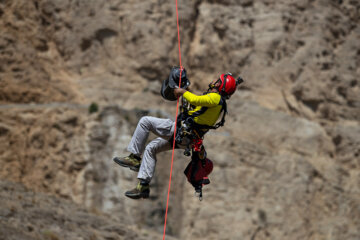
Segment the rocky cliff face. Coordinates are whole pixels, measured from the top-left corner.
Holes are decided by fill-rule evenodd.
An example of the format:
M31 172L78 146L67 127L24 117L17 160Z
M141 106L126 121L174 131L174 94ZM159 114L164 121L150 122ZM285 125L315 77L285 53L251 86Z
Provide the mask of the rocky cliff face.
M0 238L12 240L22 239L26 240L45 239L50 239L54 240L63 239L122 239L126 240L139 239L160 239L161 235L145 229L136 231L125 224L122 224L116 216L102 213L94 209L90 211L68 200L57 198L48 194L34 192L18 184L12 182L0 180L1 195L0 202L2 207L0 211Z
M194 91L200 94L210 81L227 71L242 75L247 82L232 97L228 104L229 112L225 128L207 134L205 143L209 156L215 163L214 171L210 176L211 184L204 189L204 200L200 203L193 195L193 189L186 181L182 172L188 161L179 150L175 163L168 221L168 234L180 239L359 239L360 209L359 191L360 175L360 89L359 85L360 65L360 28L359 22L360 6L357 1L325 1L321 0L285 1L230 0L226 1L179 1L182 62L187 71ZM126 234L142 237L138 231L150 231L148 238L155 240L162 231L171 153L160 154L156 175L152 183L151 199L146 201L133 201L124 197L123 193L136 184L136 174L112 164L111 157L126 154L125 149L138 120L143 115L175 118L175 103L165 102L159 95L161 81L166 78L171 66L178 65L178 57L175 4L167 1L92 1L0 0L0 148L0 178L23 184L40 196L44 192L59 198L60 204L45 205L43 211L53 208L61 212L67 204L60 198L66 198L101 215L108 213L115 217L112 223L137 232L111 231L111 239L123 239ZM7 202L1 206L1 222L10 229L5 235L2 228L0 233L16 240L18 230L31 240L43 237L40 228L53 228L37 221L31 227L22 228L21 211L11 215L11 206ZM24 201L10 198L9 185L21 195L28 195L29 190L5 181L0 193L19 207ZM102 233L106 230L93 227L92 218L83 217L84 224L94 229L95 235L76 233L84 239L109 238ZM72 229L65 228L65 233L50 232L59 239L67 239ZM87 108L92 101L100 105L99 112L90 114ZM24 213L24 219L42 217ZM54 221L51 226L63 227L59 222ZM76 212L76 206L70 207Z

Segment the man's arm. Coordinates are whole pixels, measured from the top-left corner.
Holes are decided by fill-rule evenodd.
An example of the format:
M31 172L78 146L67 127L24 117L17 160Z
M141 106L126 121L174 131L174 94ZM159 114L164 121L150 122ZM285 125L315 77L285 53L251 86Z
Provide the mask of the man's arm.
M199 96L188 91L185 91L182 96L192 105L196 106L213 107L219 105L221 98L219 94L215 93L210 93L203 95L201 95Z
M175 88L174 91L174 95L178 98L182 96L187 90L185 89L179 88Z
M191 104L197 106L202 106L211 107L215 106L219 104L221 98L220 95L212 93L205 95L199 96L190 92L185 89L180 88L176 88L175 90L174 88L174 94L177 98L182 96Z

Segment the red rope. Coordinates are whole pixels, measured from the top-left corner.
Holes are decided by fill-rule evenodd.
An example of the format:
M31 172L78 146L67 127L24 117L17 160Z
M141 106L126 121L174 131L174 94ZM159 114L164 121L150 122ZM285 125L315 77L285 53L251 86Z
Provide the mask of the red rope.
M168 210L168 206L170 193L171 185L172 174L174 157L175 149L175 139L177 127L177 120L179 105L179 97L177 100L176 116L175 119L174 134L173 141L172 158L170 172L169 181L167 198L165 215L164 228L163 236L163 240L165 240L166 230L166 226ZM180 38L179 20L178 13L178 5L177 0L176 1L176 13L177 25L178 41L179 55L180 71L180 75L179 86L181 86L181 76L183 68L182 69L181 58Z

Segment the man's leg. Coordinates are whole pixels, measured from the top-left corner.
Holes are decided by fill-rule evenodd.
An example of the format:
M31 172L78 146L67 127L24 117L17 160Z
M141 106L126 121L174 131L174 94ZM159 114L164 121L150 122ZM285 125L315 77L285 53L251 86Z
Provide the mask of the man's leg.
M148 117L142 117L139 122L134 133L132 138L128 146L128 150L131 154L125 157L115 157L113 160L118 164L124 167L129 167L131 170L138 171L141 163L141 159L140 157L144 150L146 142L150 132L152 132L156 135L161 137L165 139L169 139L172 135L174 126L174 122L172 120L152 117L146 116Z
M142 179L148 182L150 182L154 174L157 160L156 155L161 152L170 150L172 149L171 145L168 140L166 140L162 138L156 138L147 145L144 152L142 163L140 167L140 170L138 174L138 179Z
M125 193L126 196L134 199L145 198L149 198L150 191L149 184L154 174L157 160L156 157L157 153L173 149L168 141L160 137L155 139L146 146L144 153L143 158L138 175L139 182L137 187Z
M172 135L174 129L174 123L172 120L147 116L141 118L130 142L127 149L130 152L140 157L145 148L145 144L149 135L150 131L156 135L165 139L169 139Z

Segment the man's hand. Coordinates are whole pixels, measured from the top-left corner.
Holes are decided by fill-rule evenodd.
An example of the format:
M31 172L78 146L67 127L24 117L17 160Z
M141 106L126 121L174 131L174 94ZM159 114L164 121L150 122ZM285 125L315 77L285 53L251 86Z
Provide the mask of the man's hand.
M174 91L174 95L178 98L182 96L187 90L180 88L175 88Z

